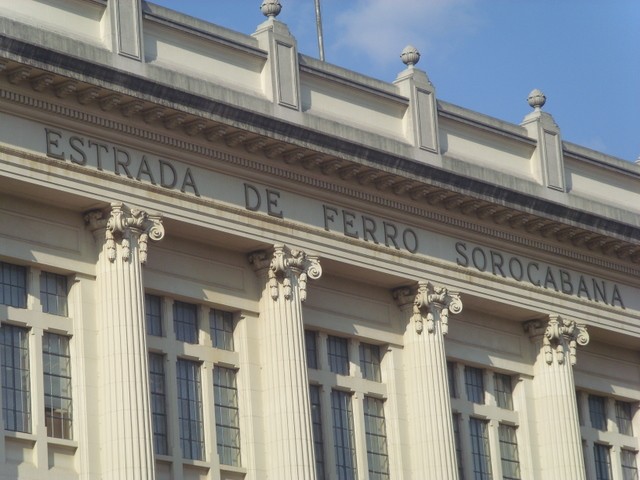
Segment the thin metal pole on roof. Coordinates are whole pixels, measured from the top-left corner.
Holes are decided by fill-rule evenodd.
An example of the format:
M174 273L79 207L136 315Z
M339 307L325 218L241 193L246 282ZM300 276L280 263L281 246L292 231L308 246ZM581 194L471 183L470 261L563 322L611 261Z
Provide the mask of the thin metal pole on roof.
M322 29L322 24L320 4L320 0L315 0L315 6L316 22L318 42L319 53L319 57L321 61L325 61L324 54L323 36Z

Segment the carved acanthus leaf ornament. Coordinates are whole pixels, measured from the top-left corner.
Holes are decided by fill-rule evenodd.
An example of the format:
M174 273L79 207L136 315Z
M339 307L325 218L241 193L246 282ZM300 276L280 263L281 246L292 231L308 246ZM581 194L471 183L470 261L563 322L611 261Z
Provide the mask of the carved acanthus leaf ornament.
M448 322L450 314L457 314L461 312L463 307L459 294L449 292L447 288L442 286L435 286L429 282L423 281L419 281L416 288L401 288L394 291L394 296L399 304L403 304L407 302L404 300L409 292L414 293L411 319L414 323L415 329L418 334L421 334L424 329L425 323L428 334L435 332L435 323L438 318L441 323L441 331L444 336L448 333Z
M119 202L111 203L111 208L107 210L99 210L88 212L85 216L85 221L93 231L104 229L108 260L114 262L117 256L116 243L120 242L122 249L122 259L128 262L131 258L131 242L132 236L137 237L140 264L145 264L148 256L148 240L159 241L164 237L165 233L160 216L150 215L145 211L134 208L129 208Z
M589 340L589 336L585 326L578 323L574 320L563 318L557 315L550 315L548 323L543 338L543 345L545 360L547 364L553 363L553 352L555 351L556 357L558 364L563 364L565 359L564 350L565 344L569 350L570 364L575 366L576 360L576 346L579 345L583 346L588 344Z
M305 302L307 295L307 279L319 279L323 274L318 257L307 255L303 250L290 249L283 245L275 245L271 254L264 251L254 252L248 258L256 271L267 269L268 284L271 298L277 300L280 292L279 285L282 285L283 296L287 301L292 298L292 277L297 276L300 302Z

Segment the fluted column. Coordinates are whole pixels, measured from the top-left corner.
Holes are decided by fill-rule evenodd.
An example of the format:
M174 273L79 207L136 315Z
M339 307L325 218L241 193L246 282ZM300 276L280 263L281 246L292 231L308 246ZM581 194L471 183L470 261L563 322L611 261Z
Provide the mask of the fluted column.
M393 292L395 299L408 318L404 339L406 381L410 426L412 471L421 472L431 478L457 480L458 476L450 396L448 386L444 337L447 333L449 314L459 313L462 309L462 303L457 294L451 294L445 287L434 287L430 282L419 282L416 287L398 289Z
M587 345L589 338L586 328L572 320L550 314L548 321L538 320L525 323L525 327L536 349L537 356L534 368L533 391L534 395L537 442L540 462L539 469L541 479L555 480L559 478L575 480L582 480L586 479L575 388L572 367L576 361L576 345Z
M269 479L316 480L308 378L301 303L307 298L307 279L317 279L322 275L318 259L307 255L303 251L290 249L282 245L276 245L271 252L262 251L251 254L249 260L265 283L260 305L260 316L263 322L265 390L266 398L265 425L267 433L267 441L270 451L268 463Z
M98 330L101 352L101 394L103 400L100 404L102 451L102 479L155 479L155 473L152 440L153 435L151 421L143 289L141 264L146 263L148 239L159 240L165 235L159 217L150 216L142 210L130 209L120 203L112 203L109 210L89 212L85 218L101 247L96 270Z

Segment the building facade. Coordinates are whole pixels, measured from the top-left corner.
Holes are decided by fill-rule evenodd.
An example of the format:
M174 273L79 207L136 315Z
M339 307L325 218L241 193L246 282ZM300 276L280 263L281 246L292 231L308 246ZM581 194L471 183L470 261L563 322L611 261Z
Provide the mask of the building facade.
M530 93L521 125L510 124L439 100L427 74L415 66L420 53L408 46L396 81L387 84L300 54L274 0L262 3L266 19L248 36L138 0L23 0L0 3L0 444L0 479L537 479L637 480L640 421L640 167L564 141L538 90Z

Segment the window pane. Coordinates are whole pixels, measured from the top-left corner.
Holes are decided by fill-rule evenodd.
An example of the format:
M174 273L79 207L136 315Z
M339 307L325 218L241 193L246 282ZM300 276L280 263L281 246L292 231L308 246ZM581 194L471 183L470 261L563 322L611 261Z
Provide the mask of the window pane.
M149 294L145 294L145 311L147 334L161 337L163 336L162 313L162 298L158 296Z
M494 373L494 384L496 401L498 406L506 409L513 410L512 387L512 381L511 376L498 373Z
M470 418L470 431L473 465L473 476L474 480L492 480L492 474L488 433L487 422L476 418Z
M334 390L331 393L331 398L333 419L334 441L336 461L336 470L338 480L352 480L357 478L356 455L355 446L353 414L351 400L351 393Z
M520 468L516 434L516 427L503 424L499 424L499 437L503 480L521 480Z
M365 396L364 399L364 413L369 476L369 480L385 480L389 479L389 460L387 448L386 429L384 413L384 404L383 400Z
M151 403L154 443L154 450L156 454L164 455L168 454L167 429L166 394L164 360L164 355L152 353L149 356L149 367L150 383Z
M636 460L637 454L638 452L631 450L625 449L621 449L621 461L623 473L623 480L639 480L638 472Z
M459 477L459 480L464 480L464 471L462 461L462 450L460 432L460 420L461 422L460 414L454 413L453 416L453 421L454 437L456 452L456 458Z
M197 305L176 301L174 304L173 312L174 316L174 328L176 339L182 341L193 344L198 344Z
M589 410L590 418L592 427L600 430L607 431L606 400L604 397L593 395L588 395Z
M317 480L325 480L326 476L325 474L324 451L322 425L322 414L320 396L320 386L316 385L310 385L310 396L313 436L317 478Z
M67 279L65 276L47 272L41 272L40 279L40 298L43 312L63 316L67 316Z
M68 337L46 332L43 336L44 392L45 414L45 423L47 430L47 435L51 437L68 439L72 439L72 410L69 341Z
M458 398L458 394L456 386L456 374L455 363L447 361L447 375L448 381L449 393L452 398Z
M619 433L626 435L633 436L632 418L633 416L631 403L620 401L616 401L616 421L618 428Z
M313 331L305 330L305 341L306 353L307 367L310 368L317 369L318 367L317 337L317 332Z
M184 458L201 460L204 459L204 441L201 385L200 372L200 364L196 362L182 359L178 359L177 364L177 383L181 449Z
M332 336L328 336L327 341L329 365L332 372L343 375L349 375L348 339L344 338Z
M598 444L594 444L594 453L596 476L596 480L611 480L612 478L610 455L610 448L606 445Z
M374 381L381 382L381 360L380 347L376 345L361 343L359 347L361 371L363 378Z
M465 386L468 400L475 403L484 404L484 372L482 369L466 366L465 367Z
M2 304L18 308L26 308L27 291L26 286L27 271L26 267L0 262L0 304Z
M30 371L29 373L28 329L2 323L0 327L0 359L2 370L2 405L4 426L6 430L30 433L31 427Z
M220 463L226 465L241 466L240 449L240 431L238 407L238 396L236 382L236 371L231 369L216 366L214 369L214 393L216 424L217 442L217 449Z
M209 313L210 331L213 347L230 351L234 351L233 335L234 325L233 318L233 314L230 312L213 309Z

